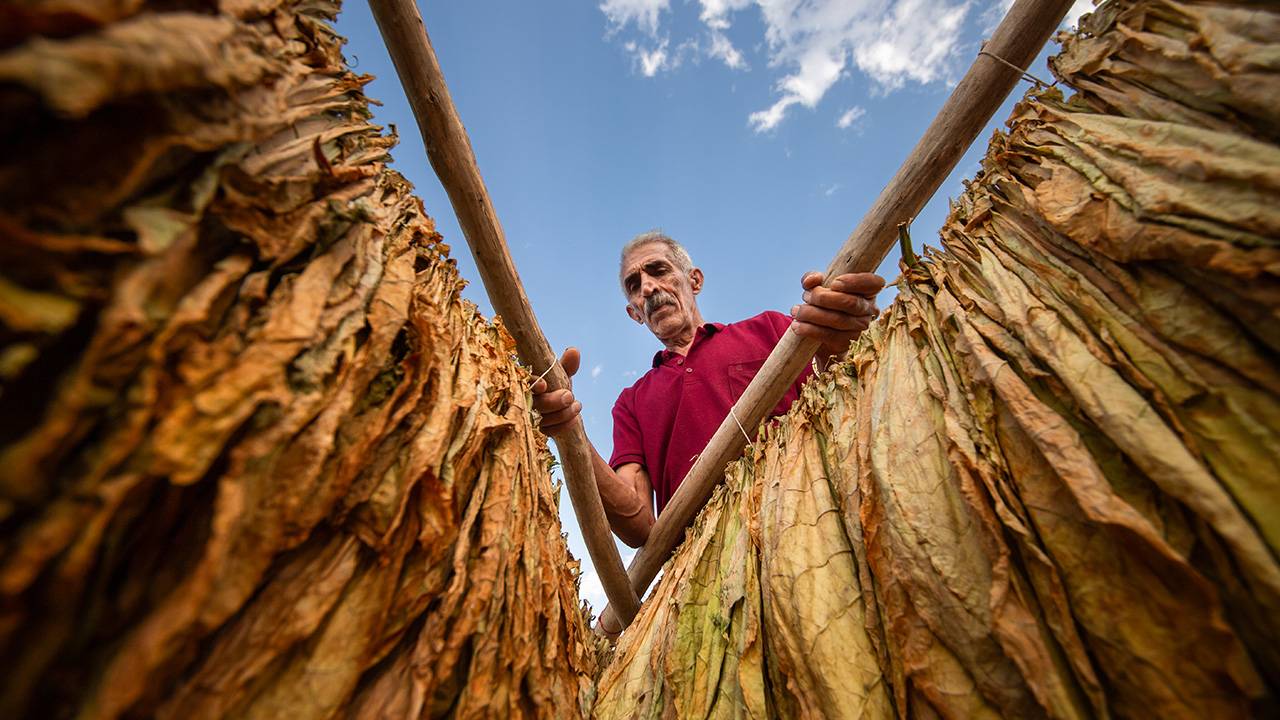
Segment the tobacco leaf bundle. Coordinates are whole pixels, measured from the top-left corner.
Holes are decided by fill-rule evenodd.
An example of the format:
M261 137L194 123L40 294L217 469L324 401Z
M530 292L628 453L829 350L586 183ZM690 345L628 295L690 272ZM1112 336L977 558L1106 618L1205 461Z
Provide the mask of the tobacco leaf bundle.
M833 370L814 379L781 424L766 428L700 516L601 677L598 717L1241 718L1277 713L1280 648L1280 279L1280 10L1270 4L1151 1L1105 3L1063 46L1051 65L1072 96L1053 88L1030 92L992 142L980 172L952 207L937 250L905 269L894 304Z
M514 362L511 338L458 298L461 282L440 238L405 179L387 169L392 138L370 123L363 79L348 71L329 21L338 8L325 0L165 3L34 0L10 7L0 46L0 134L7 140L0 168L0 653L0 716L95 718L577 716L591 701L598 646L577 597L575 567L561 537L545 442L530 426L526 371Z

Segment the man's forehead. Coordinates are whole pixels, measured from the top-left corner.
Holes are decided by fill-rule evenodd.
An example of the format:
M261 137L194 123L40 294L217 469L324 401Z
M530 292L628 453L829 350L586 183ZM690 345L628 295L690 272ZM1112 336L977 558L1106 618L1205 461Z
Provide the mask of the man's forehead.
M638 246L629 250L623 260L621 275L624 277L638 270L645 265L656 260L672 261L670 250L664 243L654 242Z

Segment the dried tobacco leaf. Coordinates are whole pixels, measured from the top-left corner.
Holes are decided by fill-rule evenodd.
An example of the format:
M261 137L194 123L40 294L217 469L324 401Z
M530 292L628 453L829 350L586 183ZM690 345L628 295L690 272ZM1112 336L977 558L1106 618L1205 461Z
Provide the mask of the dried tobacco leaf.
M1280 10L1273 4L1147 0L1104 3L1064 45L1052 65L1074 96L1052 89L1029 93L991 144L980 174L952 206L941 245L904 273L896 301L832 371L810 382L801 400L748 458L731 468L732 490L716 495L665 572L687 574L725 526L705 519L744 511L754 531L746 566L759 568L761 613L746 630L763 641L768 708L779 717L1094 717L1240 718L1275 714L1280 686L1280 483L1280 214L1280 107L1266 91L1280 82ZM687 601L683 585L663 583L642 610L673 606L681 624L722 628L673 647L670 626L648 622L628 630L601 681L599 717L621 717L638 687L615 682L641 654L664 688L682 684L698 658L740 631L733 621ZM826 690L863 688L871 677L889 702L832 706ZM843 638L840 658L821 653L823 633ZM808 592L824 576L839 577L816 598ZM661 716L663 696L646 705L649 716Z
M581 716L590 708L599 647L577 596L575 568L561 537L545 442L530 426L527 372L514 364L511 338L458 298L462 282L410 185L386 166L393 139L368 122L368 105L329 25L337 6L322 0L224 4L220 13L192 15L165 4L75 3L94 22L72 23L53 39L22 37L0 55L0 100L30 114L4 121L20 141L0 165L0 508L0 649L12 669L0 684L0 715L7 717L276 717ZM27 3L28 19L70 10L65 3Z

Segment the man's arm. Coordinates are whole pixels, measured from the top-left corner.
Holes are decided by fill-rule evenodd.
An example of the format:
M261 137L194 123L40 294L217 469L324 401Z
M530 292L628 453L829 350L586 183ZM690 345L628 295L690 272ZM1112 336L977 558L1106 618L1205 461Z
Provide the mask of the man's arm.
M646 541L654 519L650 478L644 467L638 463L624 463L615 472L592 445L594 475L607 518L614 533L630 547L641 547ZM533 384L533 403L541 418L540 427L544 433L553 438L568 430L572 420L581 412L581 403L577 402L569 388L547 393L545 380L540 379ZM569 378L575 374L580 364L580 355L575 348L568 348L559 361Z
M597 484L609 523L615 534L629 547L638 548L644 546L654 521L651 484L647 470L638 463L626 463L618 467L615 472L596 451L595 456L595 472Z

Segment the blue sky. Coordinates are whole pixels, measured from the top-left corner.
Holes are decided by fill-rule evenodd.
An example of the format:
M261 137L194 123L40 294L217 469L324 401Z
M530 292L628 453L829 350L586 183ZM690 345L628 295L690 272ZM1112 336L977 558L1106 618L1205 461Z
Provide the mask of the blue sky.
M626 317L617 278L619 246L638 233L658 227L685 244L707 277L699 305L708 321L732 322L771 308L784 312L799 299L799 277L807 270L824 268L923 132L1010 2L1003 0L608 0L597 2L471 0L419 6L539 321L556 351L571 344L580 348L584 363L574 383L589 436L607 458L612 446L610 409L619 392L648 369L658 341ZM426 159L417 128L367 5L348 1L337 24L356 72L375 75L367 94L383 103L374 119L400 131L394 166L414 184L471 284L463 294L492 313L452 210ZM916 243L932 242L962 179L972 176L990 133L989 128L912 227ZM583 595L599 611L604 598L565 496L561 504L571 548L584 566ZM879 270L890 281L898 275L896 247ZM1048 79L1042 57L1031 71ZM991 126L1001 126L1012 100ZM1081 0L1068 21L1089 7Z

